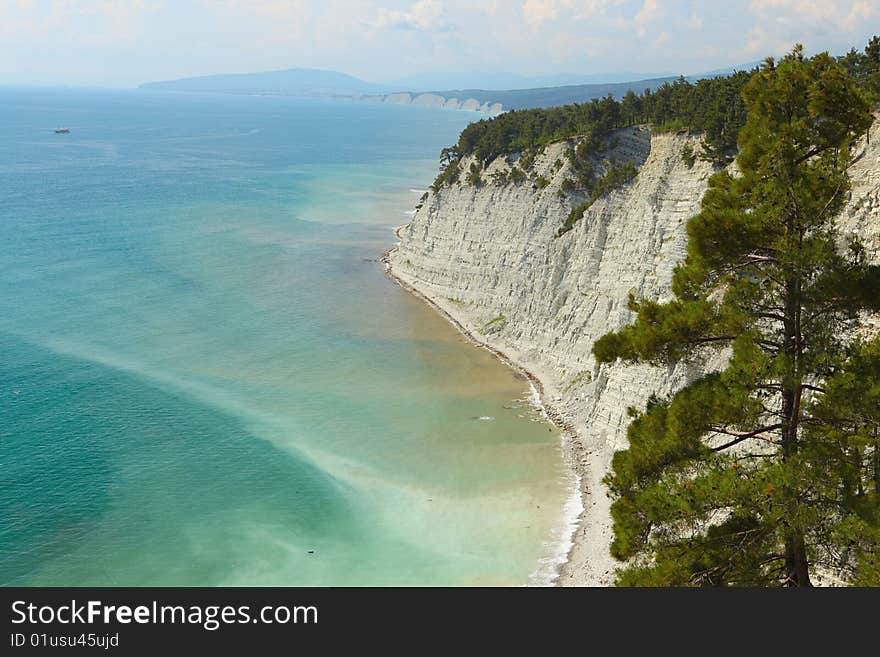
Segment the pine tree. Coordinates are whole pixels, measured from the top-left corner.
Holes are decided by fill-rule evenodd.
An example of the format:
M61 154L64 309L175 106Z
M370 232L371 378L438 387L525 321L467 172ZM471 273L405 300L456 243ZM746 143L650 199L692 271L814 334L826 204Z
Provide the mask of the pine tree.
M847 197L854 144L872 123L871 106L853 78L826 53L807 60L800 46L778 63L767 60L742 91L748 117L739 137L736 173L726 170L712 176L699 213L688 222L688 257L674 270L672 302L629 301L637 316L633 324L601 338L593 347L597 360L671 364L719 353L730 358L723 370L704 376L668 399L652 398L643 412L632 411L628 449L617 453L606 481L613 497L614 556L628 562L618 573L618 585L809 585L817 569L857 583L880 584L880 492L877 479L880 366L880 343L856 344L851 337L860 312L880 309L880 268L868 265L860 243L843 244L834 222Z

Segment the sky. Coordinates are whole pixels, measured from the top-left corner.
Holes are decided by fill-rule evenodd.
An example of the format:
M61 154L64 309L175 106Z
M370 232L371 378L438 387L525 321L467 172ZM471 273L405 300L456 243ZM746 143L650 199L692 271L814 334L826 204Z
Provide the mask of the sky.
M801 41L810 53L826 50L838 55L853 46L863 47L872 34L880 32L880 0L775 0L301 0L0 0L0 84L23 84L127 87L150 81L216 73L248 72L303 67L339 70L371 81L388 82L417 73L480 70L533 76L565 73L592 74L625 71L690 74L751 62L782 53Z

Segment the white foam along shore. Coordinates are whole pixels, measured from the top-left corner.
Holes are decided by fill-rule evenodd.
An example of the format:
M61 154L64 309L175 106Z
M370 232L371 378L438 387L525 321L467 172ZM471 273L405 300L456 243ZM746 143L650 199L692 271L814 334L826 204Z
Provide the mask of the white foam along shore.
M580 523L580 519L585 509L582 487L583 475L578 472L570 456L572 447L568 444L574 439L572 433L563 426L557 425L561 431L560 437L562 450L568 469L567 495L562 512L562 521L553 529L552 534L545 545L546 555L539 560L539 565L529 578L528 586L554 586L561 575L562 567L567 563L569 554L574 544L576 533ZM537 377L529 372L528 377L530 389L529 401L545 420L556 424L548 413L541 393L535 383ZM502 359L506 364L511 365L510 359ZM521 365L515 365L521 371L525 371Z
M574 545L576 533L580 523L581 516L585 510L582 489L582 475L578 473L566 456L569 469L569 476L567 497L563 506L561 522L553 531L551 536L545 544L546 555L539 560L538 566L529 578L528 586L554 586L561 576L563 567L568 561L569 554ZM563 454L567 454L566 442L570 441L570 437L564 431L561 438L562 442Z
M478 338L449 312L432 299L396 274L389 256L396 247L386 252L381 259L387 276L405 290L423 301L439 313L471 343L490 352L504 364L525 378L529 382L530 392L527 401L545 420L553 424L560 430L562 454L567 467L567 494L559 521L544 544L544 552L525 585L544 587L557 585L575 542L577 533L585 507L584 476L577 464L583 461L579 456L582 449L573 429L546 403L543 392L544 384L536 375L488 343ZM405 225L394 228L396 236Z

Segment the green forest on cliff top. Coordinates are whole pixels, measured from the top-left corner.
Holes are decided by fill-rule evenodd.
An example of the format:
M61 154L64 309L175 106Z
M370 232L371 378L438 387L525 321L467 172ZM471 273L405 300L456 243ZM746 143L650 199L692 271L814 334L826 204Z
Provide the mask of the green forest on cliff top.
M463 157L474 155L483 167L499 156L520 153L534 153L551 143L580 137L591 149L601 149L610 131L632 125L649 124L657 131L684 130L703 133L703 152L699 155L720 165L731 161L737 153L737 137L746 120L746 109L742 96L743 90L755 71L738 72L727 76L700 80L693 83L681 78L673 83L665 83L655 90L647 90L641 94L629 92L618 102L611 95L585 103L542 109L516 110L473 123L463 130L457 143L441 152L441 172L434 184L435 189L457 181L462 173L458 165ZM836 60L875 101L880 97L880 38L874 37L863 51L852 50Z

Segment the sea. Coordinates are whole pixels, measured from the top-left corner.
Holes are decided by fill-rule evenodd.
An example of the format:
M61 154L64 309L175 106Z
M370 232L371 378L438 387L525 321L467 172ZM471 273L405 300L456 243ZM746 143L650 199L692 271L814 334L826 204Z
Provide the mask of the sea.
M443 317L387 278L380 259L436 174L439 151L480 115L472 112L272 96L201 95L122 90L0 88L0 585L253 586L527 585L552 583L569 537L564 510L574 483L562 455L559 432L536 409L530 383L459 334Z

